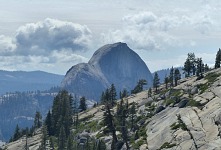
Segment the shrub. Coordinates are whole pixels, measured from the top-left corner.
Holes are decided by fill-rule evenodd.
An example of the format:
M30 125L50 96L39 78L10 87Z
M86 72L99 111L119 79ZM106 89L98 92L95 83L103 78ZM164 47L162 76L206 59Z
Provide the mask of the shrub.
M159 150L166 148L167 150L167 148L171 148L175 146L176 146L176 144L172 144L171 142L171 144L167 142L165 142L160 148Z

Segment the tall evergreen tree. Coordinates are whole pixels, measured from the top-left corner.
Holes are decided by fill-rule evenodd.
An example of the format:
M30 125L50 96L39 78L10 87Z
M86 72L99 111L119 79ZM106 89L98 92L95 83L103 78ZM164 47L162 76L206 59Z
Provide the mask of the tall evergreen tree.
M78 126L78 111L79 113L78 106L78 101L76 96L75 94L73 101L73 123L76 130Z
M116 129L115 128L113 115L112 115L111 111L110 107L111 108L109 103L107 103L105 104L106 110L104 113L104 122L107 127L112 134L112 139L111 150L116 150L116 148L117 150L116 145L118 141L116 133Z
M164 81L166 90L167 89L168 89L169 78L165 76Z
M151 97L152 95L152 90L153 89L149 88L148 93L148 97Z
M122 120L121 118L121 131L122 135L121 133L122 137L122 138L124 142L126 145L127 150L131 149L130 148L128 142L128 132L126 123L126 119L128 115L128 111L125 109L123 109L121 116Z
M143 86L146 85L147 85L147 81L144 79L140 79L142 80L139 80L137 84L133 90L130 92L133 94L139 93L139 92L143 91Z
M176 87L178 83L178 79L179 81L181 79L181 75L179 69L177 67L174 72L174 77L175 85Z
M41 143L40 150L45 150L46 148L46 142L48 138L47 126L45 125L42 126L42 130Z
M63 90L64 91L60 91L54 99L54 100L52 108L52 121L53 119L52 131L55 136L59 136L59 132L62 125L63 126L65 127L65 133L68 137L69 135L71 126L73 122L72 117L73 112L71 104L73 102L70 102L72 98L73 97L69 95L67 91Z
M80 103L79 107L80 111L85 111L87 109L86 98L84 96L80 98Z
M136 114L135 103L136 102L133 102L131 108L130 109L131 123L131 130L133 130L134 126L134 119Z
M73 150L74 148L74 146L72 134L71 133L68 137L67 144L67 150Z
M203 76L203 69L204 71L203 65L202 58L197 58L197 62L196 60L197 64L197 76L202 78Z
M13 140L11 141L16 141L17 140L21 137L20 128L19 127L17 123L13 137Z
M190 61L191 67L191 69L194 76L196 73L196 61L195 54L193 53L188 53L188 57Z
M170 87L173 87L174 85L174 69L172 65L172 68L170 70L169 83L170 81Z
M155 92L159 91L158 90L158 88L160 84L160 80L157 72L155 72L153 82L153 87L155 88Z
M128 96L128 91L125 89L124 88L122 92L120 92L121 94L120 95L120 99L124 98Z
M50 136L54 135L53 134L53 124L52 126L53 122L52 124L52 119L50 110L49 110L45 120L45 124L47 127L49 137Z
M215 68L220 68L221 56L221 50L220 47L216 55L215 64Z
M115 84L111 84L111 86L109 90L110 100L113 107L115 103L115 100L117 99L116 96L117 96L116 89L114 85Z
M40 112L38 111L37 110L35 115L34 122L34 127L36 128L40 128L42 124L42 116Z
M191 72L191 63L189 58L187 58L184 64L184 68L183 69L185 73L185 76L188 77L190 76Z
M208 72L209 71L209 67L206 63L204 67L204 72Z
M102 92L100 99L101 104L104 104L105 102L105 92Z
M58 150L64 150L66 146L65 147L66 143L66 137L65 130L64 126L61 126L59 135L58 140Z

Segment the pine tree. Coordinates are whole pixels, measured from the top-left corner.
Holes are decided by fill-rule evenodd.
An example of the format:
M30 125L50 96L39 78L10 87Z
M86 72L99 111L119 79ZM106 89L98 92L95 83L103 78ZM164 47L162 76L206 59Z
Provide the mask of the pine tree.
M165 88L168 89L169 78L167 77L164 78Z
M221 50L220 47L216 55L215 64L215 68L220 68L221 56Z
M80 102L79 109L81 112L86 110L87 109L86 98L84 96L80 98Z
M52 132L54 136L59 136L60 133L59 132L62 125L65 127L65 133L68 137L69 135L71 126L73 123L72 117L73 111L73 106L70 105L73 105L72 98L73 97L69 95L67 91L63 90L64 91L60 91L54 99L53 105L52 108L52 115L51 113L53 125L52 128Z
M143 86L146 85L147 85L147 81L144 79L140 79L142 80L139 80L137 84L133 90L130 92L133 94L139 93L139 92L143 91Z
M208 72L209 71L209 67L206 63L204 67L204 72Z
M172 68L170 70L169 83L170 81L170 87L173 87L174 85L174 69L172 65Z
M98 140L97 144L98 142L96 150L106 150L106 144L102 141L104 140Z
M74 148L74 146L72 134L71 133L68 137L67 144L67 150L73 150Z
M180 69L176 68L174 73L174 77L175 85L176 87L178 83L178 79L179 81L181 79L181 75L179 70Z
M107 127L112 134L112 139L111 150L116 150L116 145L118 141L116 134L116 131L114 123L114 119L110 109L111 108L109 104L110 103L107 103L105 104L106 110L104 113L104 122Z
M116 95L117 97L116 89L114 85L115 84L111 84L111 86L109 90L110 99L112 107L114 106L115 102L116 98L117 100Z
M203 66L202 58L197 58L197 62L196 60L197 64L197 76L201 78L203 78L203 69L204 71Z
M34 120L34 127L36 128L40 128L42 124L42 117L39 111L36 111L35 117Z
M76 130L78 126L78 110L79 112L78 107L78 101L76 96L75 94L73 101L73 123Z
M102 92L100 100L101 104L104 104L105 102L105 94L106 93Z
M193 53L188 53L188 57L190 61L191 67L191 69L194 76L196 73L196 61L195 54Z
M136 102L133 102L131 108L130 108L131 122L131 130L133 130L134 126L134 118L136 114L135 103Z
M52 130L53 126L52 123L52 119L50 110L49 110L45 120L45 124L47 127L48 131L48 135L51 136L53 135L53 128Z
M119 98L123 99L122 98L128 97L128 91L125 89L123 89L123 90L120 96L122 96Z
M21 137L20 128L19 127L17 123L13 137L13 140L11 141L16 141L17 140Z
M42 126L42 130L41 143L40 150L45 150L46 148L46 142L48 138L47 126L45 125Z
M121 134L122 132L121 136L122 134L122 138L125 144L126 144L126 148L129 150L130 148L128 142L128 132L126 123L126 119L128 115L128 111L125 109L123 109L121 116L122 120L121 118Z
M148 97L151 97L152 95L152 90L153 89L149 88L148 93Z
M190 58L187 58L184 64L184 68L183 69L185 73L185 77L189 77L191 72L191 63L189 59Z
M62 125L60 129L60 133L58 139L58 150L64 150L65 148L66 142L66 138L65 129L63 125Z
M153 82L153 87L155 88L155 92L159 91L158 90L159 84L160 84L160 80L158 76L158 74L159 73L155 72Z

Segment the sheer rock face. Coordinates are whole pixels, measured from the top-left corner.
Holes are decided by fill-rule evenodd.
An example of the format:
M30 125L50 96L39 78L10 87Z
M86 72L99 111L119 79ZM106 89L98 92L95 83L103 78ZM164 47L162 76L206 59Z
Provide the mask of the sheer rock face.
M152 85L152 76L148 68L142 59L132 50L124 43L117 43L113 44L109 44L102 47L96 51L88 63L84 63L73 66L67 73L62 83L62 87L69 90L69 91L77 94L81 96L85 96L90 99L98 100L100 96L102 91L103 91L113 83L118 91L125 89L129 91L134 88L137 83L138 79L146 79L148 82L148 86Z

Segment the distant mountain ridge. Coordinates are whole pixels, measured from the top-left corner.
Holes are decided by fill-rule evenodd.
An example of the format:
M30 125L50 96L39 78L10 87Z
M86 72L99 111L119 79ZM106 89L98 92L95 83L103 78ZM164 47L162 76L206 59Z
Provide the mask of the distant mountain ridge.
M7 92L13 92L17 91L21 92L26 91L45 90L47 90L54 86L59 86L64 76L45 72L41 71L32 71L28 72L24 71L8 71L0 70L0 84L1 86L0 90L0 94L3 94Z
M84 63L78 64L74 66L68 70L63 81L62 82L61 87L68 90L70 92L78 94L80 96L84 96L89 99L92 99L98 101L102 92L112 84L114 84L118 92L121 90L126 89L129 91L133 89L137 83L139 79L146 79L148 82L148 86L151 86L153 78L148 68L144 62L139 55L129 48L126 43L120 43L109 44L105 45L97 50L89 61L88 63Z

